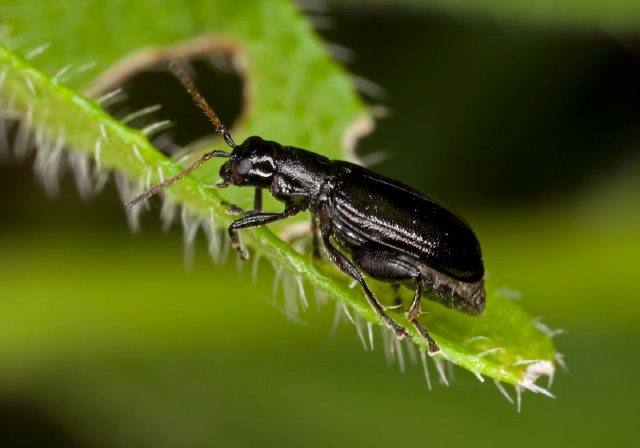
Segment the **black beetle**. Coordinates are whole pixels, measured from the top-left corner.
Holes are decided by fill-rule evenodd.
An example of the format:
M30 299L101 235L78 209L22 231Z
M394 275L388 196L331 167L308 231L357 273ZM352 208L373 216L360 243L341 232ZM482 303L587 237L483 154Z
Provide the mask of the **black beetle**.
M401 183L382 176L353 163L332 160L307 150L283 145L253 135L237 146L226 129L184 72L173 63L171 68L232 149L231 153L216 151L206 154L188 169L156 186L127 204L132 207L199 167L205 161L213 157L228 157L219 172L223 181L216 186L223 188L231 185L255 188L254 208L250 211L244 211L232 205L230 210L245 215L228 226L228 231L233 246L244 260L248 257L238 238L236 230L259 226L290 217L307 210L311 212L314 241L314 254L318 257L318 232L329 258L337 268L360 284L368 301L374 310L399 337L412 337L405 328L394 322L374 296L362 276L361 271L376 279L394 284L411 283L415 288L414 299L404 316L428 342L430 355L437 353L440 349L424 327L416 320L420 313L420 298L424 292L430 292L428 298L472 315L480 315L485 307L484 269L480 246L476 236L461 217L437 201ZM286 205L283 213L262 213L262 191L267 188L271 194ZM338 243L342 251L336 248L331 237ZM351 261L343 252L350 254Z

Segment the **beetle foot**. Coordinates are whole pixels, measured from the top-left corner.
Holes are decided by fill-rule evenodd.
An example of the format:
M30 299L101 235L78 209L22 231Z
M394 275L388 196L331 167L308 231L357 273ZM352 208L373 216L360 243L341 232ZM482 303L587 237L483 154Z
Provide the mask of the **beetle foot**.
M242 261L246 261L249 259L249 255L247 251L243 248L239 242L235 241L233 242L232 243L232 248L237 251Z
M402 339L406 338L409 342L411 340L412 336L405 328L401 326L394 323L392 327L398 339Z
M428 354L431 356L433 356L439 353L440 353L441 350L437 344L433 343L433 345L431 344L432 340L429 344Z
M398 339L406 338L407 340L411 340L412 336L405 328L399 325L391 318L387 315L381 312L380 316L381 316L389 328L394 331Z
M426 328L416 320L411 320L414 326L421 336L427 341L428 345L428 352L430 356L432 356L440 352L441 350L437 344L430 335Z
M246 211L240 207L234 204L225 201L221 201L221 205L229 207L226 212L227 214L232 215L242 215L246 214Z

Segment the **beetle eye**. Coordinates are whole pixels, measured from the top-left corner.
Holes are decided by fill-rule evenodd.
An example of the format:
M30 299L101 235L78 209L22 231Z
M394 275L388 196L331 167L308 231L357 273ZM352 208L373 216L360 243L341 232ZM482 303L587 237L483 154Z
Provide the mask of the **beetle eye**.
M248 174L252 168L252 162L248 159L243 159L237 164L236 169L236 171L239 175L244 176Z

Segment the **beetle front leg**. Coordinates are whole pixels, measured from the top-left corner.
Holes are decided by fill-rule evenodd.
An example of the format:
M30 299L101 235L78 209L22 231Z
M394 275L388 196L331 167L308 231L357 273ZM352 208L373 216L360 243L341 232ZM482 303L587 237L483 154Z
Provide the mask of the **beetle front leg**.
M232 246L239 254L242 260L248 260L248 254L241 244L237 234L238 229L256 227L267 224L293 216L300 212L302 208L291 205L286 207L282 213L254 213L232 222L228 229L228 233L230 237Z
M253 213L257 214L262 212L262 206L263 202L262 189L258 188L255 188Z
M228 214L236 215L257 214L262 212L262 189L258 188L255 188L254 203L253 210L246 210L234 204L224 201L221 202L221 204L229 207L227 211Z

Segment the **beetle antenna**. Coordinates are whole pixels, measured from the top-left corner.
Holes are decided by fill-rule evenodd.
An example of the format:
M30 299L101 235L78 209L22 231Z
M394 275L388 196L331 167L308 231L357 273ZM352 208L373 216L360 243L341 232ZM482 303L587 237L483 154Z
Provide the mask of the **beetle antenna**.
M189 167L175 176L167 179L163 182L153 187L127 203L126 205L129 209L133 207L159 192L159 191L181 179L194 170L198 168L206 161L213 157L230 157L229 153L222 151L214 151L206 154L204 156Z
M189 76L177 63L171 62L169 66L172 72L178 79L196 103L205 113L218 132L222 135L227 145L233 148L237 148L230 134L213 110L202 96ZM153 187L127 203L127 207L131 208L144 201L166 187L181 179L194 170L198 168L206 161L213 157L230 157L230 153L222 151L214 151L205 155L191 166L178 174Z
M177 63L171 62L169 66L172 72L180 81L196 103L205 113L218 132L222 135L226 143L232 148L237 148L230 134L220 120L213 110L202 96L189 76Z

